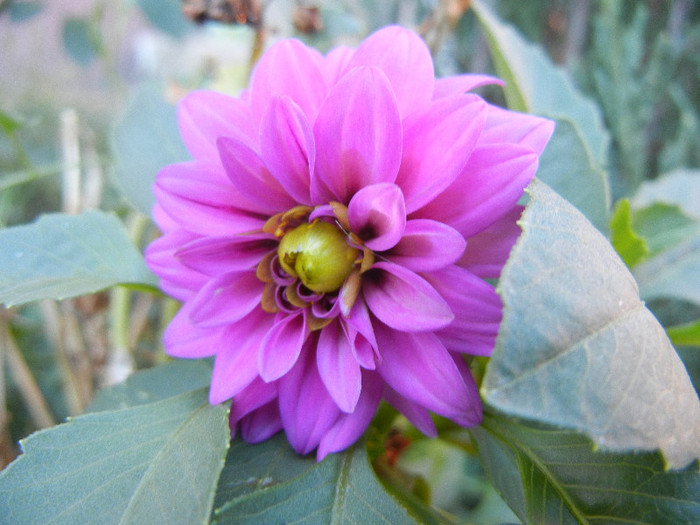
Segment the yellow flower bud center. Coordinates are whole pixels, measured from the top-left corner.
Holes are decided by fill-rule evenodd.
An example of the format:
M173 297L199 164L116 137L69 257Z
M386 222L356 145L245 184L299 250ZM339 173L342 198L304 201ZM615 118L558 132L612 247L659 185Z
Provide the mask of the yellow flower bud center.
M306 287L315 292L326 293L337 291L351 272L354 265L359 255L360 251L348 245L345 234L335 225L315 219L312 223L305 223L285 233L278 247L278 255L281 266L290 275L298 278Z

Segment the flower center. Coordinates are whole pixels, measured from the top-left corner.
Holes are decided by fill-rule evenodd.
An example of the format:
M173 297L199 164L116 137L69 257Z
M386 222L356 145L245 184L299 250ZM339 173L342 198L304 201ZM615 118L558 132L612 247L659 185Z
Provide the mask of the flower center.
M361 252L347 243L346 234L333 224L319 220L315 220L310 223L304 223L285 233L278 247L278 254L280 265L290 275L297 278L309 289L318 293L328 293L337 291L342 285L351 272Z

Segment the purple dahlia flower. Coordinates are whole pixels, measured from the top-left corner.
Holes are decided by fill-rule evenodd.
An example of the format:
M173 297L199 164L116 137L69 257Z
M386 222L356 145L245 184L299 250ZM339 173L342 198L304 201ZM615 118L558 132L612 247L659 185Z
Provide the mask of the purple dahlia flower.
M232 398L230 428L249 442L259 442L284 429L292 446L302 455L317 449L317 459L350 446L365 431L382 398L395 407L426 435L436 435L430 411L464 426L478 425L482 417L479 395L463 354L489 355L495 343L503 306L493 288L483 278L497 278L519 233L517 201L536 171L539 157L554 128L550 121L501 109L466 91L498 80L478 74L435 79L431 55L422 40L411 31L391 26L373 34L355 50L339 46L324 56L296 40L283 40L264 53L253 73L249 89L237 98L206 91L191 92L179 105L179 128L194 161L167 166L157 175L154 217L164 234L147 249L147 260L166 292L185 303L165 333L165 348L171 356L190 358L216 356L209 399L216 404Z

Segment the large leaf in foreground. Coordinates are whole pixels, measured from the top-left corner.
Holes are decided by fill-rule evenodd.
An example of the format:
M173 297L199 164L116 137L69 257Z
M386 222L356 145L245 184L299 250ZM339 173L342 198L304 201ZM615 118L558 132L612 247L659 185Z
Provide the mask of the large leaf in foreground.
M516 514L526 523L587 523L690 524L700 522L700 474L696 463L682 471L664 471L664 461L658 452L624 454L595 451L591 441L575 432L548 428L537 428L487 413L481 427L473 430L485 468Z
M410 510L387 492L370 467L365 447L360 444L340 453L330 455L318 464L313 457L300 457L290 448L285 435L281 434L259 445L248 445L239 440L232 444L220 481L216 499L213 523L220 524L302 523L306 524L377 523L405 524L426 523L444 523L438 516L416 505L412 505Z
M639 298L635 281L610 244L576 209L541 182L535 181L528 190L531 199L520 222L523 232L504 270L498 287L505 307L497 344L485 375L481 392L486 402L504 413L582 431L604 449L619 450L639 449L646 450L661 449L670 466L683 467L700 455L700 404L685 369L661 327Z
M223 406L209 406L205 388L170 397L160 401L121 410L100 412L77 417L67 423L32 435L22 442L24 453L0 474L0 522L15 525L42 523L161 523L176 524L205 523L211 511L215 489L229 442L227 411Z
M40 299L61 299L98 291L117 284L130 284L156 286L158 282L145 264L143 257L130 240L121 222L113 214L92 210L79 215L52 214L43 216L32 224L10 227L0 231L0 302L10 306Z
M504 88L509 108L518 111L532 113L556 120L555 131L540 160L539 178L545 182L573 204L602 232L607 229L610 201L607 177L604 168L607 163L609 135L603 124L602 116L599 108L576 88L567 74L553 65L540 48L524 40L514 29L500 21L483 3L475 0L472 6L486 34L497 74L507 82Z

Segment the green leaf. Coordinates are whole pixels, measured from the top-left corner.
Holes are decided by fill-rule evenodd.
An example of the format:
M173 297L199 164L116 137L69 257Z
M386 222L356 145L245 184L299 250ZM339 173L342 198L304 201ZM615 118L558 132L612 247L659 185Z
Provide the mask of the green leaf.
M540 160L538 177L578 208L601 231L607 230L610 202L607 175L603 168L607 165L609 135L604 126L600 109L593 102L578 91L567 74L553 65L538 47L525 41L514 29L498 20L482 2L474 0L472 6L486 34L497 74L506 81L505 92L509 107L514 110L536 114L556 120L556 129Z
M17 525L49 522L59 524L92 523L153 523L186 524L206 522L212 507L214 492L229 442L227 408L208 405L206 388L166 398L161 401L120 410L95 413L79 416L62 425L36 433L22 442L23 454L0 474L0 505L3 522Z
M678 206L684 214L694 219L700 219L700 170L681 169L660 176L656 179L642 183L632 200L633 207L637 209L647 207L655 203L662 203L672 206Z
M700 319L694 322L667 328L667 334L674 345L679 346L693 346L700 347Z
M492 413L486 413L481 427L473 430L485 468L520 519L527 523L589 523L690 524L700 522L700 475L696 462L682 471L665 472L663 459L659 453L632 453L626 454L597 451L590 440L574 432L544 427L536 427L504 418ZM513 486L518 479L522 484L522 494Z
M138 6L151 24L156 28L174 37L180 38L184 36L193 28L193 24L188 21L183 14L180 0L138 0Z
M598 446L609 450L661 449L671 468L683 467L700 455L700 404L685 369L661 327L639 298L635 281L610 244L576 209L541 182L536 180L528 189L531 199L520 221L523 231L502 274L498 289L504 304L504 312L497 342L480 391L486 403L507 414L582 431L591 437Z
M111 214L92 210L79 215L52 214L43 216L32 224L10 227L0 231L0 302L9 306L47 298L60 299L95 292L114 285L125 283L157 287L156 279L146 266L142 256L131 242L119 219Z
M376 477L369 464L365 447L359 444L341 453L329 455L319 464L311 457L301 457L292 450L284 435L280 434L261 444L249 445L238 440L232 443L219 483L212 522L218 524L302 523L307 524L352 523L444 523L438 515L425 511L419 515L415 508L409 509L388 493Z
M643 259L649 252L648 248L644 239L636 234L632 229L630 209L630 204L628 199L621 199L616 206L610 221L611 239L611 243L626 265L631 268Z
M153 189L156 175L160 169L169 164L189 160L189 155L180 138L175 107L164 100L161 86L145 84L138 89L116 125L112 137L112 147L115 160L115 173L129 202L146 215L150 216L155 200Z
M22 128L22 124L20 122L13 118L8 114L4 112L0 111L0 128L5 133L9 135Z
M99 41L96 40L95 30L91 25L91 21L81 18L69 18L64 22L63 29L63 43L65 50L69 56L79 64L85 66L89 64L98 56L100 49Z

